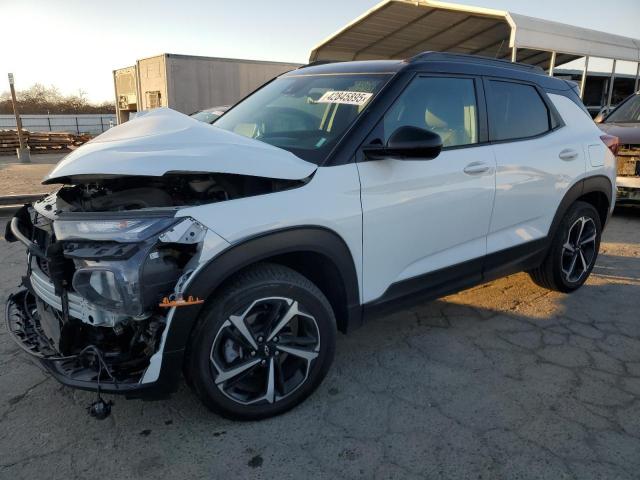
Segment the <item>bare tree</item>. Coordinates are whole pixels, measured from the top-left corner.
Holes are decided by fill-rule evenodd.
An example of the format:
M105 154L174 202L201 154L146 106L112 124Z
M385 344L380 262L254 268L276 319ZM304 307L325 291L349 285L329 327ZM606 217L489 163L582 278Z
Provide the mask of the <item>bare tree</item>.
M115 105L111 102L104 102L100 104L92 104L86 99L87 92L79 88L77 95L62 95L58 88L52 85L48 87L40 83L36 83L27 89L23 90L17 92L17 99L19 106L20 112L24 114L71 114L94 113L115 113ZM10 114L13 112L11 102L11 98L9 92L4 92L0 94L0 114Z

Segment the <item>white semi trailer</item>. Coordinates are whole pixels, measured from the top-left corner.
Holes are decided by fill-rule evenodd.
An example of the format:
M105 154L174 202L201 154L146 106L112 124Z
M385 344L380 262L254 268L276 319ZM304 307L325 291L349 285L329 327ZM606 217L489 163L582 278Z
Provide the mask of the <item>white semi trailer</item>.
M298 68L300 64L276 62L207 57L164 53L160 55L138 60L135 65L113 71L118 124L127 121L135 112L158 107L168 107L187 114L209 107L233 104L272 78L292 69Z

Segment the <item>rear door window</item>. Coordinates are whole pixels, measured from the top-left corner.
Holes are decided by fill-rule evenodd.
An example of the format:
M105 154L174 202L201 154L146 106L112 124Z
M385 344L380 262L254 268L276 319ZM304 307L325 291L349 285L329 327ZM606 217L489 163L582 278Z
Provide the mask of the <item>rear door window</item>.
M551 115L547 106L535 87L530 85L505 81L488 80L488 107L490 130L490 141L501 141L530 138L543 134L552 129Z

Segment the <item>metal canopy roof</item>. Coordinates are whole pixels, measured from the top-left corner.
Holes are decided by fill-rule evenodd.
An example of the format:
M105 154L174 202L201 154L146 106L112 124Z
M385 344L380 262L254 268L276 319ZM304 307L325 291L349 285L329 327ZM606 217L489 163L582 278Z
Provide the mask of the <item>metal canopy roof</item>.
M504 11L460 5L430 0L384 0L314 48L309 61L335 60L402 59L427 50L470 54L499 58L511 58L512 47L517 49L517 61L536 65L548 70L552 51L557 51L556 66L584 56L591 56L640 62L640 40L511 13Z

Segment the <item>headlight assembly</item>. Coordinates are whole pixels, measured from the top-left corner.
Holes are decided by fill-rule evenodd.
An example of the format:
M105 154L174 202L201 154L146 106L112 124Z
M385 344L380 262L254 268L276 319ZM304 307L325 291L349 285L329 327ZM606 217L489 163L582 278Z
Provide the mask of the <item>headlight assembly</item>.
M186 264L197 250L196 244L203 240L205 228L190 218L146 218L83 220L55 220L54 225L57 240L65 244L64 255L74 261L76 270L72 278L73 289L90 303L112 312L138 317L147 315L161 302L162 298L172 291Z
M78 269L73 278L73 286L76 291L91 303L112 311L126 311L131 314L135 315L141 313L134 309L127 309L125 303L125 297L129 300L129 304L136 305L139 301L136 288L130 288L134 286L129 284L129 290L136 290L128 292L123 291L123 279L118 278L118 272L112 270L97 268L91 269Z
M173 217L161 217L159 218L121 218L90 220L84 220L76 219L70 220L58 219L53 224L57 241L78 240L105 241L112 241L124 243L130 243L143 241L169 227L178 220Z

